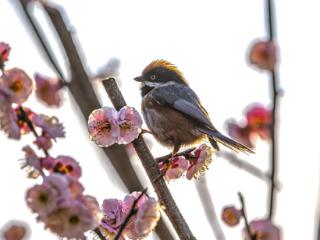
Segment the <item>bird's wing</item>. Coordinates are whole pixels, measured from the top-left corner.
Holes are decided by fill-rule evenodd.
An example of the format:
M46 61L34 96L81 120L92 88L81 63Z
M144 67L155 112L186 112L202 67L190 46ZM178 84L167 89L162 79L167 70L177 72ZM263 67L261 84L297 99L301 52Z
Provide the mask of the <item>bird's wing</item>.
M157 88L152 91L154 91L152 95L155 100L161 105L164 106L169 107L176 110L186 116L186 117L195 121L200 128L206 128L211 130L215 130L215 129L210 120L206 111L202 106L198 97L193 91L192 89L185 85L181 84L175 84Z

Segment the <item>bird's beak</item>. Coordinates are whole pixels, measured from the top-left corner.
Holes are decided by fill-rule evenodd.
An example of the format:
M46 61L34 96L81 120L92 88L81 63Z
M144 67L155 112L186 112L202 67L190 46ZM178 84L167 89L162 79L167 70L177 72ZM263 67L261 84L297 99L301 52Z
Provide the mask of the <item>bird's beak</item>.
M134 80L138 82L144 82L144 78L141 76L137 76L139 77L135 77Z

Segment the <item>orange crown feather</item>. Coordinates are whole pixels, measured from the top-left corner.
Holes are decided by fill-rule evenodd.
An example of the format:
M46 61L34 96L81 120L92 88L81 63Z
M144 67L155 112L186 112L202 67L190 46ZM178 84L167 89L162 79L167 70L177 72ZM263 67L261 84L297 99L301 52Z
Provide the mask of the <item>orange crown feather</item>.
M183 75L183 73L173 64L168 61L161 59L160 59L152 61L143 71L143 75L144 74L155 68L164 68L173 71L187 84L187 82Z

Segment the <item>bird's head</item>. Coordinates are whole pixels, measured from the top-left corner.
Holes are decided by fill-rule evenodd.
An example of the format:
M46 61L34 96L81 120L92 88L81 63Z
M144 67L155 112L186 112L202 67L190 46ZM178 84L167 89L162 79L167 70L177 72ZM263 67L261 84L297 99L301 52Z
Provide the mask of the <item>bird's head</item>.
M154 88L160 87L165 85L169 85L174 83L178 83L187 85L187 82L184 77L182 73L176 66L169 62L165 60L155 60L150 63L143 71L141 76L135 78L133 79L141 83L141 89L143 97L146 93L147 93Z

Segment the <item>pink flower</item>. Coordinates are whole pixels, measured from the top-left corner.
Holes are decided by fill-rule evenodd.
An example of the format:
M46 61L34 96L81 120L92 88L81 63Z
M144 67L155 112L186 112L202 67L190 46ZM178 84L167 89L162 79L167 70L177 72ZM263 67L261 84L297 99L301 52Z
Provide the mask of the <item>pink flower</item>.
M51 171L53 168L55 164L55 161L53 157L49 156L42 158L41 161L41 166L45 169Z
M61 102L60 90L62 86L61 81L60 79L46 77L37 73L34 76L34 77L36 84L36 95L39 99L47 104L47 105L52 106L60 106Z
M58 194L56 190L52 188L48 185L35 185L35 186L28 190L26 196L26 200L27 204L31 209L33 212L37 213L41 218L41 216L45 216L51 212L57 207L58 201Z
M44 219L45 227L49 229L60 237L82 239L86 239L84 235L85 231L91 230L98 227L100 219L98 215L99 212L98 207L91 199L87 199L85 196L84 199L70 201L68 205L67 205L62 208L58 208L51 213Z
M122 108L121 108L118 114L118 122L120 129L120 134L118 138L118 143L123 144L127 144L131 142L138 137L141 131L142 121L142 120L139 114L135 109L131 107L126 106Z
M249 59L250 63L257 66L258 68L266 70L272 70L276 64L277 58L276 54L277 54L276 48L274 43L272 42L260 41L256 41L251 47L249 55Z
M212 161L212 148L210 147L205 144L201 144L199 147L189 154L192 159L190 159L190 164L186 175L187 179L198 178L203 175L206 170L207 170L209 165Z
M36 144L40 150L41 149L48 151L46 150L49 150L52 146L52 142L50 137L48 137L45 133L44 135L37 137L35 141L34 140L34 144Z
M68 156L59 156L55 159L53 167L53 172L64 174L75 178L78 179L81 177L81 169L77 161L74 159Z
M0 126L3 131L7 134L8 138L19 140L21 136L21 131L19 126L17 122L18 122L18 117L16 113L11 107L10 105L4 105L6 106L2 106L2 110L0 113Z
M101 224L101 226L111 233L117 233L118 230L123 220L123 203L121 200L113 199L106 199L103 201L102 208L103 218Z
M242 211L237 209L233 206L227 206L223 208L222 215L222 219L226 225L227 224L229 226L234 226L238 225L242 216Z
M182 156L178 156L176 157L170 158L167 163L162 162L159 164L160 170L160 172L165 172L164 178L168 181L171 180L180 178L187 170L189 166L189 161L184 158L186 157Z
M272 123L272 115L271 111L263 106L259 105L252 105L254 106L250 107L246 114L247 118L248 125L251 129L251 131L255 133L261 137L261 138L266 140L270 139L270 127Z
M43 181L43 184L49 186L56 191L59 198L59 200L63 200L71 196L70 189L69 190L70 181L67 176L56 173L51 173L50 175L45 177Z
M20 129L21 134L23 135L29 133L31 131L28 125L24 119L23 120L22 114L20 108L21 107L18 107L14 108L14 111L17 116L17 123ZM36 115L31 109L24 107L23 108L23 109L29 120L32 122L35 115Z
M51 117L41 114L34 116L34 124L42 129L46 136L53 138L51 139L56 139L57 137L61 137L60 138L65 136L64 128L63 126L55 116Z
M258 220L252 221L249 225L251 233L254 235L256 240L280 240L281 238L281 233L279 228L273 224L270 220L266 219L262 219ZM250 240L250 239L247 233L246 229L243 230L245 240Z
M19 240L28 239L29 231L29 229L27 223L21 221L13 220L5 224L5 225L1 230L1 236L0 238L6 240Z
M160 218L160 206L158 202L153 198L150 198L144 202L139 209L136 216L135 227L136 232L140 234L141 235L146 235L148 234L154 229L158 222Z
M37 178L42 170L41 161L40 159L32 148L28 145L24 147L23 147L22 151L23 150L25 154L24 160L23 158L22 163L21 169L22 168L26 169L30 178Z
M251 138L251 128L248 126L247 125L243 127L238 124L233 120L231 120L225 124L227 124L228 133L229 135L230 136L237 141L238 141L248 147L252 148L254 145L254 144Z
M8 61L9 54L11 49L9 45L8 44L4 42L0 42L0 65L1 65L6 61Z
M33 88L32 81L26 73L22 70L17 68L15 68L8 70L4 71L4 72L0 79L0 85L1 91L8 95L9 99L10 102L15 103L20 105L21 103L25 102L31 93Z
M106 147L116 143L118 137L120 133L120 129L117 123L117 113L113 108L107 107L102 107L104 108L97 109L92 112L89 117L88 122L88 127L90 138L93 141L98 145L104 147Z

